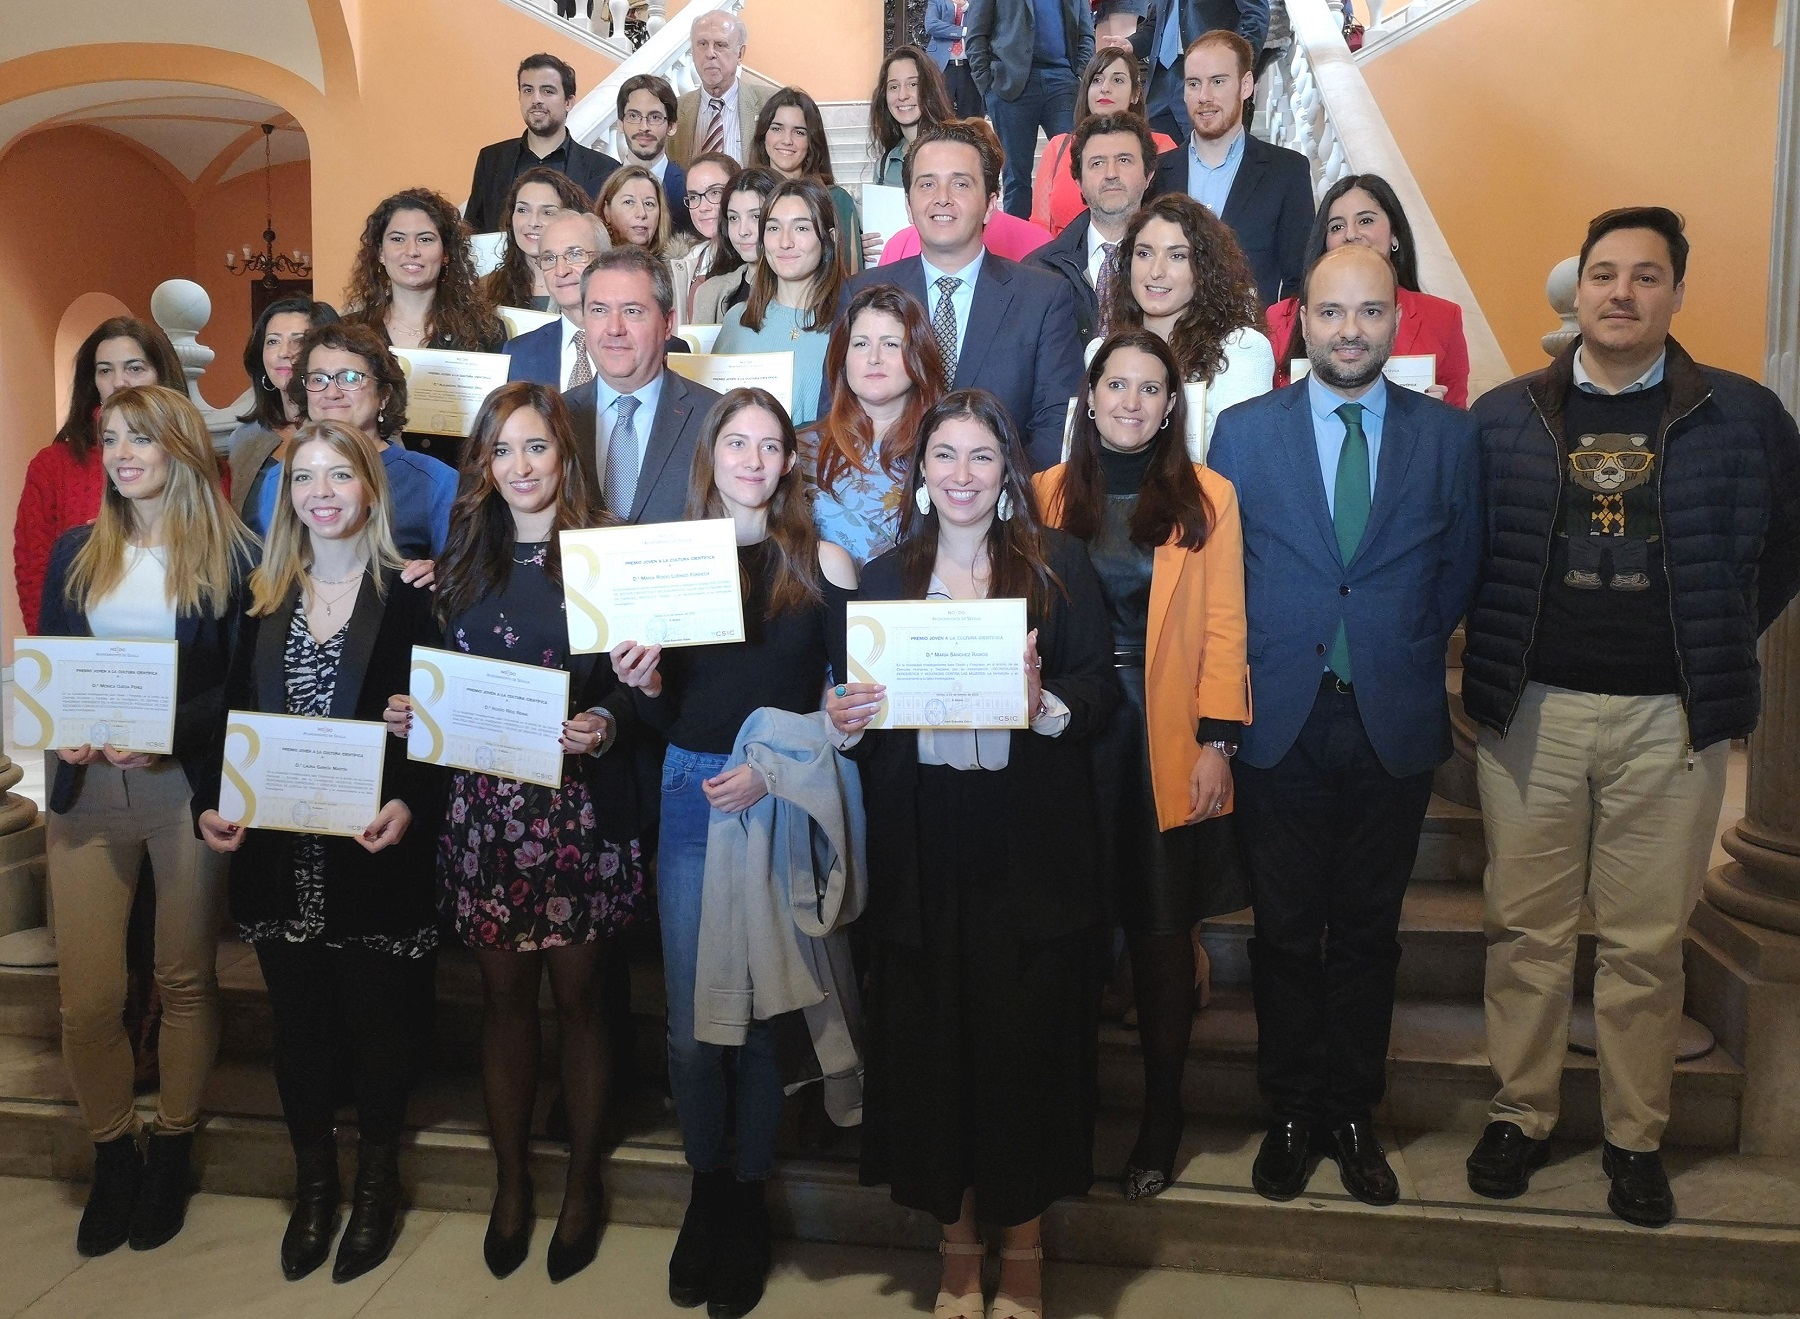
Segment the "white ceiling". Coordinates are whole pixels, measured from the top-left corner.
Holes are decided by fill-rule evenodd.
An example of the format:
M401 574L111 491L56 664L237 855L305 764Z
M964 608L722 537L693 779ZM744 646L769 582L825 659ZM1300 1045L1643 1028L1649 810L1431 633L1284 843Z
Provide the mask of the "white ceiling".
M307 0L6 0L0 30L0 62L44 51L91 44L152 43L207 46L262 59L292 72L324 91L323 62ZM430 21L428 4L419 6L421 22Z

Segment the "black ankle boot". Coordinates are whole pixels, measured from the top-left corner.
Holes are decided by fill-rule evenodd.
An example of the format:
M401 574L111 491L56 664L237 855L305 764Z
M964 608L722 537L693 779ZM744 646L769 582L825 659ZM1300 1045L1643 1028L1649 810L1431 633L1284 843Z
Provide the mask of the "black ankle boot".
M719 1235L717 1260L708 1301L708 1319L741 1319L759 1305L771 1263L772 1236L763 1181L732 1181Z
M337 1164L338 1148L334 1132L311 1146L295 1150L296 1169L295 1202L281 1245L281 1265L284 1276L290 1281L296 1281L310 1274L328 1259L336 1229L341 1190Z
M96 1143L93 1176L89 1197L78 1227L77 1248L81 1256L92 1257L106 1254L125 1244L130 1234L133 1212L143 1179L143 1164L134 1135L126 1135L110 1141Z
M195 1135L191 1131L177 1134L155 1134L150 1137L142 1184L131 1215L128 1240L132 1249L142 1251L156 1248L170 1240L181 1230L192 1185L191 1154Z
M386 1260L397 1234L402 1192L398 1172L398 1144L359 1141L357 1173L352 1195L352 1206L331 1275L334 1282L347 1282L374 1269Z
M708 1301L722 1214L735 1179L730 1168L693 1174L688 1207L669 1264L669 1296L673 1304L684 1308L696 1307Z

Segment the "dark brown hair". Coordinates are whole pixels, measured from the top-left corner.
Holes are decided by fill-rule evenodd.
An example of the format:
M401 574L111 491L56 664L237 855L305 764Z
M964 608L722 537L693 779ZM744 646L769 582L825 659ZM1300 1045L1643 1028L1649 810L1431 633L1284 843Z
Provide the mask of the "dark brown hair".
M818 330L829 324L846 279L842 237L833 200L824 186L812 178L805 176L781 182L765 202L758 242L759 258L752 276L748 296L741 319L744 328L756 333L762 329L767 310L775 297L779 280L764 252L767 228L774 205L789 197L799 198L807 207L821 243L820 261L810 283L810 304L805 310L804 330Z
M529 70L543 68L551 69L559 74L565 98L572 100L576 96L577 86L575 70L565 61L549 53L538 53L526 57L519 65L515 75L516 80L521 78Z
M272 301L258 317L244 349L243 364L251 383L252 407L237 418L243 422L256 422L273 433L288 425L286 402L291 396L276 388L266 375L263 359L263 342L273 317L285 314L303 315L309 319L309 327L335 322L338 318L336 310L329 304L304 297L292 297ZM304 417L303 404L299 416Z
M1638 206L1612 209L1591 220L1579 254L1578 274L1584 271L1593 247L1606 235L1623 229L1647 229L1659 234L1668 246L1674 283L1681 284L1684 280L1690 249L1683 217L1673 210L1658 206Z
M1169 543L1173 536L1179 548L1192 551L1204 547L1214 515L1186 450L1186 402L1173 353L1160 336L1140 328L1112 335L1098 349L1086 373L1059 498L1060 516L1048 511L1047 516L1076 538L1090 542L1103 527L1107 492L1100 465L1102 442L1094 409L1094 395L1110 358L1119 351L1135 349L1155 357L1163 367L1170 403L1162 428L1148 440L1152 455L1140 485L1130 525L1130 540L1149 549Z
M1305 266L1307 273L1325 252L1330 209L1349 191L1359 188L1368 194L1387 217L1397 248L1383 253L1394 269L1397 287L1416 292L1420 291L1414 238L1410 224L1396 194L1386 180L1375 174L1350 174L1333 184L1321 198L1307 242ZM1308 357L1304 334L1304 317L1296 313L1287 344L1275 346L1283 355L1278 368L1285 371L1287 363Z
M797 87L783 87L769 97L758 116L753 134L751 164L774 169L764 143L777 111L783 108L794 107L801 110L808 137L808 147L799 172L803 176L815 178L827 186L835 182L830 159L830 152L821 114L817 104L809 94Z
M826 352L824 375L831 404L828 414L812 427L818 442L815 478L818 488L835 497L838 483L852 471L881 472L898 483L912 457L923 416L941 399L947 387L941 353L922 305L895 285L878 284L865 287L852 297L832 333ZM904 409L883 438L878 451L873 453L873 424L845 380L849 341L859 315L873 311L893 316L903 327L902 360L912 385Z
M1093 137L1111 134L1132 134L1138 141L1147 178L1153 182L1159 156L1149 124L1139 112L1114 112L1103 115L1091 115L1080 121L1073 134L1069 161L1071 174L1078 184L1082 181L1082 158Z
M751 166L742 169L733 177L721 202L719 226L720 248L709 277L729 273L748 264L738 253L728 234L726 212L732 197L741 193L754 193L760 198L764 215L771 196L784 180L776 170L762 166Z
M870 107L872 153L879 162L904 138L904 129L893 117L887 105L886 86L893 64L910 59L918 70L919 132L956 116L943 75L937 64L924 51L913 45L901 45L886 54L879 68Z
M695 286L705 279L737 268L744 263L730 242L725 223L725 209L742 169L738 162L722 151L698 154L687 163L685 175L690 182L683 185L690 188L694 171L703 164L719 168L725 175L724 190L720 197L715 234L708 244L708 251L693 281ZM688 207L690 231L698 232ZM681 200L686 205L685 195Z
M622 122L629 98L639 91L649 92L661 102L670 125L673 126L678 114L678 101L672 86L666 79L654 74L639 74L628 79L620 86L616 99L616 114Z
M514 240L512 217L522 188L530 183L548 186L556 192L561 210L590 211L589 198L582 188L561 171L541 166L530 169L519 175L508 189L500 212L505 235L501 265L481 280L483 297L493 306L529 307L535 280L528 256Z
M1143 328L1143 315L1133 291L1131 274L1135 248L1143 228L1154 218L1179 226L1189 243L1194 295L1174 326L1169 340L1183 380L1211 379L1225 364L1225 341L1238 330L1263 324L1258 288L1248 262L1230 228L1211 211L1185 194L1164 194L1146 203L1131 218L1121 241L1122 267L1126 277L1115 281L1109 325L1118 330Z
M435 607L440 623L446 626L484 597L505 590L514 564L515 525L511 509L492 478L494 447L507 421L522 407L540 415L557 450L559 468L554 517L544 566L552 581L561 584L559 531L614 524L617 520L594 507L570 413L555 387L517 380L496 388L484 401L460 456L457 494L449 515L449 537L438 562Z
M426 346L471 351L485 350L505 340L505 327L483 294L475 274L468 229L454 205L440 193L426 188L410 188L384 199L366 220L347 291L345 321L369 326L385 338L385 319L392 302L390 283L380 259L386 232L395 214L404 208L424 213L436 228L444 254L431 310L424 327Z
M1130 96L1126 110L1110 112L1114 114L1132 113L1145 115L1145 89L1142 71L1137 59L1129 47L1104 46L1098 47L1079 78L1073 122L1074 130L1079 131L1085 120L1095 113L1088 108L1088 92L1094 82L1114 63L1124 63L1129 78Z
M184 370L166 334L156 324L127 316L107 318L84 339L75 356L69 408L54 440L68 443L75 459L84 463L98 436L98 410L102 404L95 380L96 360L100 343L113 338L130 338L137 344L156 376L156 384L185 393L187 386Z
M377 389L384 392L377 421L379 435L384 440L395 439L405 427L408 399L406 378L383 335L366 325L347 321L337 321L321 325L315 324L302 342L294 371L289 384L289 396L296 404L302 419L309 418L308 396L302 379L309 369L310 357L317 348L325 348L354 354L364 359Z
M690 521L728 516L716 486L713 453L720 436L731 419L748 408L760 408L774 417L779 425L784 458L796 458L777 484L768 506L767 534L776 551L775 576L770 588L767 618L816 606L823 600L818 559L819 539L797 458L798 442L788 412L767 390L741 387L725 393L707 414L690 469L689 486L684 518Z
M914 161L920 149L929 144L947 142L969 146L976 150L981 160L984 194L990 197L998 195L1005 156L997 135L986 120L977 118L947 120L940 124L921 129L906 153L903 164L903 187L910 192Z
M902 589L906 598L925 598L938 551L938 516L934 505L922 514L915 501L923 482L923 467L934 433L946 422L963 417L972 420L996 437L1003 459L1002 496L1011 502L1010 518L993 517L986 536L990 568L988 598L1025 597L1030 617L1043 618L1054 591L1067 596L1066 588L1050 567L1044 549L1043 525L1030 478L1032 469L1017 429L1005 407L991 393L980 389L960 389L945 396L924 416L902 494L896 550L900 554Z

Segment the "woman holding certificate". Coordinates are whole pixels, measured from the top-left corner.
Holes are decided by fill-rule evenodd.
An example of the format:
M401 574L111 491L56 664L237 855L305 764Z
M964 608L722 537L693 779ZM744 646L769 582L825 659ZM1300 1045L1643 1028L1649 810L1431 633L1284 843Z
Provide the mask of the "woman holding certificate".
M161 1245L182 1227L191 1177L189 1159L203 1091L218 1045L219 1021L214 963L224 877L222 865L194 838L191 807L204 772L205 752L224 713L221 695L254 549L253 539L225 502L205 421L184 393L150 384L113 393L99 415L99 458L107 480L97 519L58 538L45 577L40 624L43 635L175 642L175 669L170 704L143 721L173 728L166 755L142 753L128 737L60 746L47 804L45 852L58 936L64 1060L95 1151L94 1177L76 1241L82 1255L105 1254L129 1240L137 1250ZM151 858L156 892L155 978L162 997L159 1109L146 1160L139 1156L132 1051L121 1019L126 997L126 929L144 856Z
M1192 930L1199 921L1247 906L1248 896L1220 832L1231 806L1230 760L1248 712L1242 539L1235 495L1229 481L1190 461L1184 445L1185 402L1173 353L1159 336L1140 329L1114 335L1103 344L1088 371L1068 461L1035 477L1047 520L1085 542L1101 580L1114 663L1127 697L1096 744L1101 839L1121 923L1128 935L1145 1075L1145 1108L1123 1178L1126 1199L1158 1194L1172 1181L1183 1124L1180 1089L1194 1014L1196 970Z
M557 1010L562 1092L568 1115L570 1155L562 1210L548 1253L549 1277L560 1282L592 1261L603 1219L598 1163L609 1058L597 982L604 940L635 924L646 899L646 877L631 794L598 756L611 747L631 706L603 655L569 655L558 532L610 523L595 512L567 410L554 388L513 381L488 396L466 448L452 535L436 574L437 611L450 649L491 659L568 670L571 714L563 723L561 781L555 788L502 775L455 769L449 772L445 823L438 841L438 900L443 921L475 955L483 980L483 1085L499 1180L483 1251L496 1277L512 1273L528 1254L533 1207L529 1149L540 1062L539 985L547 967ZM388 728L403 738L413 722L411 697L395 695L389 701Z
M1028 727L866 731L887 690L866 682L836 686L826 700L834 724L861 765L868 822L869 904L863 920L873 938L865 1001L869 1038L862 1153L862 1181L889 1185L897 1203L929 1212L943 1224L944 1275L936 1315L974 1319L982 1314L980 1221L1001 1227L1000 1317L1042 1316L1040 1215L1058 1197L1084 1194L1092 1181L1100 975L1106 909L1091 768L1091 741L1104 730L1119 698L1101 586L1080 542L1041 524L1025 452L1011 417L985 390L949 394L925 418L907 484L898 545L864 572L858 601L1024 599L1030 630L1019 670Z
M196 793L199 832L214 851L232 854L228 898L240 935L257 953L274 1019L274 1071L297 1163L295 1206L280 1249L283 1273L292 1281L313 1272L330 1254L340 1196L334 1126L344 1062L353 1084L359 1140L353 1203L331 1276L343 1282L379 1266L393 1246L401 1209L398 1145L410 1092L430 1036L437 930L431 871L441 794L440 770L408 760L404 743L379 733L390 695L408 690L412 646L442 644L428 591L401 582L381 454L365 431L334 421L313 421L299 431L283 468L282 492L233 658L223 704L233 713L289 718L257 721L269 737L278 726L298 740L336 728L357 733L376 723L374 743L334 749L331 768L297 790L276 781L294 767L278 753L232 760L233 745L251 734L231 735L219 719L206 783ZM300 797L264 822L254 803L281 790ZM230 780L233 820L221 814L222 780ZM365 824L324 832L299 830L338 825L343 815Z
M816 711L827 672L844 673L844 609L856 582L854 566L841 548L818 540L797 465L797 440L784 410L766 390L736 388L712 407L694 456L686 511L689 520L730 517L736 525L745 641L668 649L625 641L611 650L613 668L646 719L666 735L657 876L667 995L670 1080L693 1182L690 1201L670 1263L670 1298L684 1307L709 1302L714 1314L746 1314L759 1300L769 1266L770 1232L763 1185L772 1172L783 1091L769 1023L753 1021L735 1057L735 1117L727 1111L727 1049L696 1040L694 1012L702 894L709 823L714 811L743 812L769 790L759 772L747 763L722 773L745 719L765 706L801 713ZM727 1150L727 1133L735 1130L735 1165Z
M832 317L845 280L839 254L842 235L827 191L812 178L788 179L774 190L763 212L758 258L745 303L726 312L714 350L717 354L791 352L793 356L791 391L794 425L808 425L816 415Z
M946 391L941 353L922 306L894 285L877 284L855 294L830 336L824 370L831 405L828 413L800 435L801 461L821 538L844 547L859 566L891 548L898 528L904 479L911 464L920 421Z

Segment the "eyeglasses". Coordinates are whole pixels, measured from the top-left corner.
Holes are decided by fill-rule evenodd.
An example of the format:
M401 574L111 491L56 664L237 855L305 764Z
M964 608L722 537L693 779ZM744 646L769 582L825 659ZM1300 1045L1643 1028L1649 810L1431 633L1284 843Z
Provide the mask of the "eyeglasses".
M716 206L723 200L727 185L719 184L698 192L692 191L684 193L684 200L689 209L697 206L703 201Z
M628 110L620 117L624 123L635 126L642 125L657 128L665 126L669 121L667 116L660 111L645 113L635 110Z
M1610 465L1615 465L1625 473L1635 474L1649 471L1654 457L1650 452L1638 451L1587 452L1580 451L1570 454L1571 467L1576 473L1591 474L1599 471Z
M565 261L573 267L584 267L593 258L594 253L582 248L571 248L558 252L540 251L537 255L528 257L540 270L549 271L555 269L558 264Z
M352 369L343 369L334 373L318 372L307 372L302 377L303 388L309 393L322 393L334 382L342 391L353 392L364 387L373 377L369 372Z

